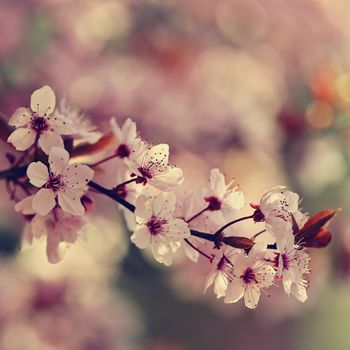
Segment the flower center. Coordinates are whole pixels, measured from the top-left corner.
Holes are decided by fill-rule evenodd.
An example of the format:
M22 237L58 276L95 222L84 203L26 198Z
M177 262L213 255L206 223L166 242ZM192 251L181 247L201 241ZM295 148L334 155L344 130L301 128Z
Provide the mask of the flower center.
M146 178L151 179L153 176L150 170L150 169L142 167L140 167L139 166L138 171L141 173L142 177Z
M162 231L162 226L167 223L167 221L163 219L158 218L154 216L152 216L150 221L147 224L148 229L152 236L154 236L160 234Z
M31 127L34 131L39 132L40 132L44 131L48 129L48 125L46 120L44 117L36 116L32 119L31 123Z
M255 274L252 268L247 268L243 274L239 277L247 284L249 284L255 281Z
M265 220L265 216L260 209L261 208L257 208L254 212L253 214L253 218L254 222L263 222Z
M49 188L53 190L54 191L58 191L62 185L61 178L58 174L57 176L50 176L50 177L49 181L45 184L45 188Z
M130 153L130 148L125 144L120 144L116 151L116 155L121 158L125 158L129 157Z
M209 203L208 208L208 210L212 211L216 211L221 209L221 202L218 198L214 196L210 196L205 198L205 201Z

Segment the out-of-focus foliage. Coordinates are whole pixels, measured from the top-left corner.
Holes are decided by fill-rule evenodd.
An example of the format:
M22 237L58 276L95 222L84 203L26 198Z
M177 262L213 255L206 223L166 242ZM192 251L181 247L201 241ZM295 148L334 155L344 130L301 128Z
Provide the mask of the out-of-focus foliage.
M274 305L267 300L253 315L236 305L223 308L211 295L202 295L202 282L210 268L203 263L197 265L179 260L169 276L134 249L127 252L128 241L116 209L108 202L103 202L105 221L97 224L103 231L92 229L85 242L67 252L69 261L57 269L63 277L81 284L88 281L103 295L110 293L113 283L118 290L117 299L121 290L139 312L139 322L128 322L130 343L137 339L135 347L155 350L222 348L228 344L241 348L328 349L332 347L342 349L350 340L345 326L348 322L350 253L349 221L350 79L349 31L350 3L346 0L283 1L273 0L117 1L113 0L1 0L0 5L0 111L5 117L11 115L16 107L26 105L28 93L45 84L50 84L62 97L65 93L71 101L91 115L103 130L113 114L120 120L132 115L146 135L154 141L169 142L176 153L176 163L184 169L189 187L204 183L211 167L220 166L228 176L237 179L248 200L256 201L255 195L270 186L285 183L304 196L303 205L313 211L328 207L342 207L330 252L323 251L313 255L314 284L310 292L312 299L303 309L295 301L274 297ZM6 257L3 284L18 283L17 291L28 285L29 276L16 278L22 270L14 260L18 258L16 245L22 228L4 197L1 202L0 252ZM104 329L109 338L111 324L122 328L118 322L132 307L127 304L114 312L113 302L108 297L101 313L109 319ZM5 349L22 349L8 344L8 337L20 327L33 340L33 329L18 323L3 339ZM98 298L90 298L88 306L78 304L85 314L101 306ZM27 265L41 272L35 257L23 252ZM5 153L9 146L1 144L1 166L6 167ZM83 316L92 330L98 324L88 317ZM110 237L102 241L98 239L102 233ZM144 325L143 334L139 337L140 323ZM47 279L47 274L34 277Z

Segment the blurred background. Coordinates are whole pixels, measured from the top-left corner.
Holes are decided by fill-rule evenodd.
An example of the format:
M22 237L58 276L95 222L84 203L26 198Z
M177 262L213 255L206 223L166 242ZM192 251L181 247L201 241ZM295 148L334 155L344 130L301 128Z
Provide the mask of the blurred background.
M86 239L71 247L62 263L53 266L47 262L43 242L18 253L19 238L23 228L1 183L0 246L0 350L92 350L137 349L156 350L229 349L349 349L350 345L350 225L348 199L350 195L349 161L350 143L350 2L346 0L172 0L121 1L111 0L0 0L0 113L9 117L17 107L27 105L32 91L46 84L51 85L59 97L66 96L93 119L106 132L111 115L121 122L130 116L136 121L144 137L153 142L170 143L173 162L184 169L186 187L205 185L212 167L218 167L230 178L236 178L245 194L247 203L257 201L265 189L283 183L302 195L304 209L311 213L330 207L343 207L343 212L333 223L333 241L329 249L312 252L312 271L309 299L303 306L273 287L271 298L264 298L256 311L246 310L241 304L225 305L211 293L203 294L204 280L211 267L204 261L194 264L180 257L170 269L164 268L129 244L129 234L117 209L111 202L99 199L99 210ZM11 149L2 142L0 159L2 168L8 167L4 153Z

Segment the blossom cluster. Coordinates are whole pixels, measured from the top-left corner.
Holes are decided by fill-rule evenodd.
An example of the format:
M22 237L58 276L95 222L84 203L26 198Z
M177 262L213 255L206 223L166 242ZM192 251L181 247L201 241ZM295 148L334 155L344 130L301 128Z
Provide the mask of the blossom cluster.
M17 160L15 156L8 157L12 167L4 173L12 200L16 201L15 210L23 214L27 222L22 242L45 237L47 241L47 255L50 262L57 263L62 257L62 247L75 242L84 232L84 226L89 220L89 213L93 208L93 198L95 191L105 195L116 201L124 214L129 229L133 232L129 240L140 249L148 249L156 261L167 266L171 265L177 252L182 251L194 262L198 262L200 257L212 265L205 284L205 292L211 285L217 298L223 298L225 303L233 303L243 298L246 306L253 309L257 306L262 292L267 293L272 286L281 284L285 292L303 303L307 298L308 280L310 273L308 248L323 248L332 240L327 226L338 210L325 210L310 218L301 209L299 195L282 186L277 186L266 191L256 203L250 204L252 214L244 216L239 214L246 208L244 195L234 181L227 181L219 169L211 169L208 187L192 191L182 189L183 171L169 163L169 146L165 144L153 145L142 139L134 122L128 118L120 128L114 117L110 121L111 135L103 135L95 126L75 109L68 107L65 100L56 109L56 96L48 85L32 93L30 107L16 109L8 124L14 128L8 139L15 149L24 153ZM113 188L106 188L96 182L97 174L107 163L112 165ZM93 163L83 164L72 161L78 148L83 153L87 149L85 163L89 157L89 150L93 149L101 151ZM251 221L256 224L256 232L246 233L238 223ZM17 187L23 191L18 195Z

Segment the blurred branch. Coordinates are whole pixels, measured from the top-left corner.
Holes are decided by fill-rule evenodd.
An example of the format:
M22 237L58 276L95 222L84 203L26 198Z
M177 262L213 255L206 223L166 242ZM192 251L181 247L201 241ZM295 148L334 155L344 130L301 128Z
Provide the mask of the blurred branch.
M8 124L8 119L9 119L4 113L0 112L0 139L6 143L7 143L7 140L12 131Z

